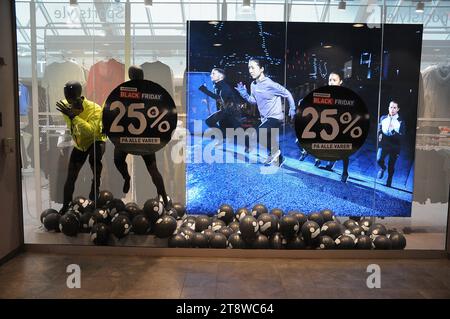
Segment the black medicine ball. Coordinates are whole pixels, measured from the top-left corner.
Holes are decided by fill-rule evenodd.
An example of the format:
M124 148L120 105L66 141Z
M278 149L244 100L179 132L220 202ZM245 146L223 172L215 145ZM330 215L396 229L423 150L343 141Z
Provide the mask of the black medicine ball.
M281 209L277 208L273 208L270 212L270 214L275 216L279 219L284 215L284 211Z
M279 223L278 219L275 215L264 213L259 216L257 220L259 226L259 230L263 235L270 236L279 230Z
M301 212L297 211L289 211L288 214L294 216L297 220L299 224L299 229L301 229L301 228L306 221L308 220L307 215Z
M343 224L347 229L348 229L359 226L358 222L355 221L351 219L346 220Z
M176 202L178 203L174 203L172 207L177 211L178 217L177 219L183 219L185 218L187 214L186 211L186 207L180 203Z
M244 217L248 215L251 215L251 213L247 208L243 207L244 208L240 208L236 211L235 215L235 219L236 217L237 221L239 221Z
M86 198L82 196L77 196L71 201L69 205L72 209L77 210L86 202Z
M252 216L256 218L257 219L260 215L264 213L268 213L268 210L266 206L262 204L257 204L252 208L251 212Z
M204 236L205 235L206 238L208 242L208 244L215 232L211 229L207 229L201 232Z
M234 232L232 233L235 233L239 231L239 222L237 221L235 221L231 223L227 226Z
M191 241L191 247L198 248L208 248L209 244L209 241L206 235L202 233L194 233L193 237Z
M173 248L187 248L188 246L188 242L185 237L181 234L176 234L169 237L168 242L168 247Z
M43 219L43 224L46 230L49 231L53 231L58 232L60 231L59 227L59 223L61 216L58 212L51 212L47 214L46 215Z
M156 199L148 199L144 204L143 210L145 215L149 218L150 223L153 224L162 216L164 212L164 208L163 203L160 202Z
M111 220L111 217L108 210L103 208L99 208L95 210L89 223L92 228L93 224L98 223L110 224Z
M369 230L372 225L372 222L370 218L365 218L361 219L358 223L364 230L367 234Z
M209 225L210 225L211 221L209 217L204 215L200 215L196 217L195 222L195 231L197 232L201 232L206 229L208 229Z
M246 244L244 240L242 238L240 234L236 233L233 234L232 233L228 239L228 247L234 249L242 249L246 248Z
M110 232L109 226L105 224L101 223L96 223L92 228L90 238L93 243L97 245L105 245L108 243Z
M128 203L125 205L125 209L128 213L128 215L131 221L137 216L139 215L143 215L144 214L143 209L142 209L135 203Z
M92 226L90 222L92 217L93 217L94 212L92 211L87 211L82 215L81 216L79 220L80 222L81 231L84 232L90 232Z
M360 236L361 235L365 235L364 229L363 228L359 226L356 226L345 230L345 234L348 235L352 234L353 235L356 237Z
M154 226L154 231L155 235L159 238L167 238L171 236L175 232L177 228L177 224L176 220L172 217L167 215L163 215L160 219L157 220Z
M286 248L287 241L285 240L281 234L282 233L274 233L269 239L269 247L272 249L281 249Z
M208 226L209 228L215 232L216 232L223 227L227 225L226 224L223 220L217 219L215 220L213 220L210 226Z
M325 209L320 212L324 220L324 222L333 221L335 220L335 215L333 211L329 209Z
M229 205L227 204L225 204L221 205L217 212L217 218L223 221L228 225L233 220L234 216L234 212L233 208Z
M112 200L105 206L109 209L110 216L114 217L115 215L121 211L125 211L126 209L126 207L124 203L121 199L116 199L116 198ZM128 211L127 214L128 216Z
M321 235L324 236L328 236L332 238L333 238L333 240L340 236L342 234L341 229L341 225L335 221L326 221L321 228Z
M245 240L251 240L255 238L259 229L259 226L257 220L252 216L247 215L240 220L239 227L241 233L241 237Z
M320 212L314 212L310 214L309 213L308 220L316 222L319 226L320 228L324 223L324 219Z
M166 214L176 219L176 220L178 219L178 215L176 210L174 208L170 208L170 209L166 211Z
M383 235L378 235L373 241L373 243L375 247L375 249L386 250L392 249L392 243L390 239L387 236Z
M182 222L182 227L188 227L195 231L196 227L196 217L192 216L187 216Z
M251 241L251 248L256 249L265 249L269 248L269 241L268 237L262 234L257 234L256 238L255 239Z
M109 191L105 190L101 190L103 191L100 191L97 201L97 207L102 207L108 205L110 201L112 201L114 198L113 194Z
M354 248L355 245L354 240L352 237L346 235L342 235L335 240L336 248L341 249L350 249Z
M375 223L369 228L368 235L372 237L375 237L381 235L385 235L387 234L387 230L385 226L379 223Z
M404 235L398 232L394 232L390 234L389 239L391 240L392 248L393 249L397 250L401 250L405 248L406 246L406 239Z
M227 240L228 239L230 235L234 233L232 229L226 226L224 227L223 227L217 231L217 232L221 233L226 236Z
M78 196L71 202L70 207L74 210L82 214L84 214L87 210L91 211L95 209L95 203L92 201L81 196Z
M67 213L62 216L61 217L59 221L59 228L61 232L68 236L75 236L77 235L79 231L80 225L79 221L75 214L71 213Z
M320 228L318 224L316 222L312 221L306 221L308 222L304 223L301 229L301 233L303 238L307 244L311 244L315 241L317 241L320 234Z
M131 229L131 223L128 217L124 215L119 215L114 218L111 223L111 232L119 239L123 238L123 237L127 236Z
M287 240L286 248L289 249L304 249L306 248L306 244L302 237L298 235L288 239Z
M143 214L142 214L135 216L132 221L132 230L135 234L140 235L145 235L150 232L151 228L151 225L149 220L148 217Z
M372 249L372 240L369 236L363 235L361 235L357 237L355 241L355 248L358 249L363 249L367 250L368 249Z
M54 213L58 214L58 211L54 209L47 209L43 211L40 216L40 220L43 225L44 221L44 218L48 215L52 213Z
M137 210L140 211L136 215L143 214L143 211L137 203L133 202L129 202L125 205L125 209L130 213Z
M189 227L181 227L178 232L178 234L180 234L186 238L188 247L190 247L192 243L192 240L196 232Z
M213 248L226 248L227 246L227 239L225 235L221 233L216 232L212 237L209 242L210 247Z
M328 249L333 249L335 246L335 242L333 238L325 235L326 236L320 236L318 242L317 249L325 250Z
M292 215L285 215L280 219L279 224L279 232L287 239L292 238L290 237L295 237L299 230L299 226L298 223L297 218Z

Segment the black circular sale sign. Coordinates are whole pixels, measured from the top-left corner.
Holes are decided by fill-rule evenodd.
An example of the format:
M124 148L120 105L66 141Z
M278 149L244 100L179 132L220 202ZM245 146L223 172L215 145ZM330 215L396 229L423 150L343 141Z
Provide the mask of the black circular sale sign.
M169 93L159 85L151 81L145 80L132 80L123 83L115 88L110 94L107 99L103 111L103 126L106 134L114 144L118 148L124 152L136 155L145 155L154 153L162 148L169 142L177 124L177 113L175 104Z
M364 101L354 92L347 88L339 86L324 86L313 91L304 98L297 109L295 120L295 128L297 137L302 147L309 153L322 160L334 161L346 158L357 151L364 143L368 135L370 122L370 117Z

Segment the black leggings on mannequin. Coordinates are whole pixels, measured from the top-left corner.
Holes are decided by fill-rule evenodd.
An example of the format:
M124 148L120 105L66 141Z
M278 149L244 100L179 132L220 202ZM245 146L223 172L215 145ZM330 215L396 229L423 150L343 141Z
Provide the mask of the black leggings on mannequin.
M141 155L144 161L148 171L157 190L158 195L161 195L165 204L168 204L166 192L163 179L157 167L156 158L155 154L151 154L147 155ZM127 153L115 148L114 151L114 162L116 167L126 182L130 182L130 177L126 160Z
M95 200L98 195L99 191L102 167L102 158L105 151L105 142L97 141L90 146L88 150L84 152L74 148L73 149L70 156L68 172L67 178L64 187L64 197L63 210L68 207L72 199L76 181L80 171L89 155L89 163L94 176L93 176L89 198L91 200Z

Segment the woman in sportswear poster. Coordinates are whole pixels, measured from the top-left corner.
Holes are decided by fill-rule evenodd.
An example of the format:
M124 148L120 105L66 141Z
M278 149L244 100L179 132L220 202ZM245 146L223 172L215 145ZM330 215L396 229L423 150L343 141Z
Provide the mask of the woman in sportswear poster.
M282 98L286 98L289 105L289 116L295 116L295 104L292 96L290 92L280 84L273 81L265 75L266 67L263 60L251 58L248 63L248 69L253 81L251 84L250 93L249 95L246 87L240 81L236 88L244 100L253 105L257 105L261 118L261 123L257 128L258 137L261 129L267 129L267 145L266 145L268 156L264 164L269 165L278 160L278 165L282 165L283 161L280 149L272 149L271 140L272 129L279 130L284 120L284 114L281 101Z

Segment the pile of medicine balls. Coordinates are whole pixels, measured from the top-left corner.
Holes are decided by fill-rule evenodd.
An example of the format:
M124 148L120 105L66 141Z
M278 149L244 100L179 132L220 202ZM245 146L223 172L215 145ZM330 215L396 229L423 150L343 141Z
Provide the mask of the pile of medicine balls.
M94 244L101 245L107 245L111 235L114 235L118 240L126 237L129 233L133 233L137 235L144 235L153 234L160 238L168 238L177 230L177 221L185 217L186 212L184 207L180 204L175 203L171 209L167 211L165 210L162 198L156 199L149 199L142 208L137 204L132 202L125 204L122 200L114 198L113 194L108 191L100 191L97 203L97 208L95 208L95 203L90 200L80 196L75 198L70 204L68 210L62 214L53 209L46 209L41 215L41 221L47 231L61 232L68 236L75 236L79 233L90 233L91 240Z
M228 204L221 205L214 216L201 215L197 216L187 216L185 206L175 202L172 208L166 211L161 198L147 200L142 209L135 203L124 204L122 200L114 198L109 191L101 191L97 203L98 208L94 208L94 202L79 196L73 200L68 210L61 216L56 210L48 209L41 214L41 221L48 231L60 231L69 236L75 236L80 232L89 232L93 243L106 246L112 233L118 240L132 233L139 235L154 235L159 238L168 238L168 247L187 248L277 249L404 249L407 241L401 232L390 230L380 223L374 223L368 218L357 220L349 219L342 223L337 219L331 210L324 210L307 215L298 211L290 211L285 214L281 209L275 208L269 212L266 206L257 203L251 210L242 207L236 211Z

